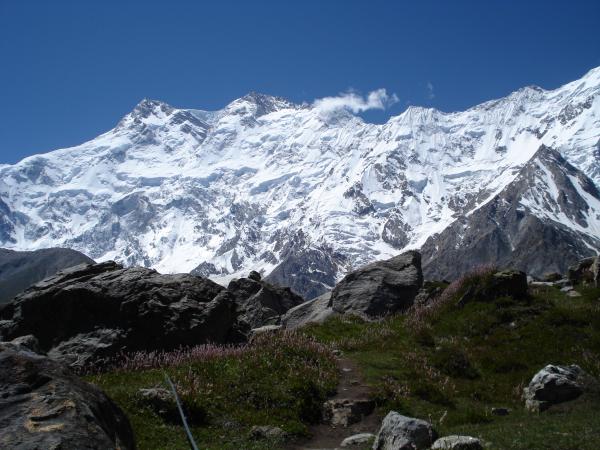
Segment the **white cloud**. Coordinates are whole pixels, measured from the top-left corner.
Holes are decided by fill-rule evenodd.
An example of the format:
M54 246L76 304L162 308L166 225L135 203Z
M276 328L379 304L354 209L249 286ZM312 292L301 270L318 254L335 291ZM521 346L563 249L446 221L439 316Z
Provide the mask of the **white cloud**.
M332 112L338 110L347 110L356 113L362 112L367 110L376 109L384 110L398 101L398 97L394 94L389 95L384 88L372 91L365 97L353 92L347 92L335 97L327 97L315 100L313 103L313 107L321 112L326 113Z
M426 85L427 91L427 97L429 100L433 100L435 97L434 87L432 83L429 80Z

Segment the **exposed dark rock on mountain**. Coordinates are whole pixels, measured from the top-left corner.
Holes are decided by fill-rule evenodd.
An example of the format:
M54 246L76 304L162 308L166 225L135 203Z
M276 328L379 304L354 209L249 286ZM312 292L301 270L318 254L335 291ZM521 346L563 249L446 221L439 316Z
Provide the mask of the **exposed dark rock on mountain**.
M468 216L462 217L442 232L428 239L422 248L424 274L429 279L454 279L480 265L492 263L500 267L514 267L534 276L540 276L549 272L565 273L569 265L595 253L591 248L600 246L600 237L594 238L563 225L558 218L565 216L583 228L591 223L589 201L600 201L600 194L592 181L579 170L570 164L555 150L542 146L535 155L520 171L514 181L487 203ZM558 193L555 198L553 191Z
M421 255L415 251L410 251L388 260L375 262L348 274L340 281L331 294L330 305L335 312L343 314L348 313L370 318L374 318L406 310L412 305L423 283L423 278L421 270Z
M280 286L289 286L292 290L306 299L313 299L332 289L336 282L336 276L344 259L341 255L334 252L328 248L317 248L305 247L306 243L302 240L298 245L285 250L281 261L265 279Z
M64 248L50 248L33 251L16 251L5 249L0 249L0 304L8 302L16 295L37 282L54 274L63 269L84 263L94 263L94 261L78 251Z
M76 366L123 351L169 349L206 342L224 342L231 338L230 334L235 318L235 304L226 297L215 298L224 288L209 280L189 275L162 275L150 269L140 268L124 269L113 261L94 265L82 265L71 268L39 283L17 297L0 312L0 335L5 339L31 334L35 335L42 349L55 358Z
M114 449L129 450L135 448L134 436L127 417L100 389L78 378L62 365L48 358L7 343L0 343L0 447L6 449L84 449L95 450Z

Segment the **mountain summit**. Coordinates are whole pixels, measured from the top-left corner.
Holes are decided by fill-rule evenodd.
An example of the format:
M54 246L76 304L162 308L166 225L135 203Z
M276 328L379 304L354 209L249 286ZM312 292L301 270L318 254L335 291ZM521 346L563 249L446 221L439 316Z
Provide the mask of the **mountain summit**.
M14 165L0 166L0 246L21 251L60 246L76 249L99 261L113 259L129 265L142 265L166 272L191 271L223 281L255 269L309 297L322 293L351 268L413 248L423 248L426 275L452 278L481 260L515 264L533 274L543 270L542 258L561 272L574 260L600 250L600 67L580 79L550 92L537 87L523 88L502 99L489 101L462 112L445 113L434 109L413 107L381 124L370 124L350 114L342 120L327 120L311 105L296 105L283 99L251 92L218 111L179 109L155 100L144 100L111 131L78 146L29 157Z

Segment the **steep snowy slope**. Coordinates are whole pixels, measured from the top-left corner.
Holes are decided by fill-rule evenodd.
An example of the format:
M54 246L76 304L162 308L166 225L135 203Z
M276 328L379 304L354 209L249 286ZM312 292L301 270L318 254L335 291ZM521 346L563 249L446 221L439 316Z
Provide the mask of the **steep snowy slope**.
M22 250L61 246L80 250L96 260L115 259L125 263L151 266L165 272L195 271L220 281L257 268L309 297L321 291L349 268L396 254L402 249L421 247L427 239L493 199L509 185L543 144L555 149L598 186L600 179L600 67L580 79L550 92L536 87L526 87L500 100L491 101L462 112L448 113L413 106L382 125L369 124L345 110L326 111L313 105L296 105L279 98L252 93L215 112L178 109L157 101L144 100L112 130L80 146L29 157L14 165L0 167L0 246ZM537 218L551 213L543 207L530 209ZM578 222L566 221L569 230Z
M515 267L537 276L553 272L566 273L568 266L600 249L600 192L593 182L579 170L570 164L555 150L542 145L534 156L520 171L517 177L501 192L482 207L458 219L441 233L429 238L422 248L424 273L429 277L436 279L452 279L479 265L493 263L503 267Z

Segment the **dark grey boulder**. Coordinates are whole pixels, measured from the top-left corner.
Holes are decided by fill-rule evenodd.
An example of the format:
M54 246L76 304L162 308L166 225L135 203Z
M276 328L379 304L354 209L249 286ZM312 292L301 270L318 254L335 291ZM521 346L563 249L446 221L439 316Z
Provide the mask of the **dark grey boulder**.
M524 388L523 395L526 402L526 408L531 411L538 412L543 411L556 404L576 399L584 393L584 381L587 377L580 367L576 365L567 366L551 365L547 365L533 377L528 386Z
M33 286L17 297L0 311L0 337L5 340L31 334L38 339L40 348L54 358L78 367L125 352L144 350L167 350L210 342L219 343L232 341L236 316L235 305L230 297L218 295L224 288L209 280L187 274L162 275L153 270L144 268L124 268L112 261L99 264L77 266L66 270Z
M583 259L568 268L567 277L572 284L586 284L598 287L600 279L600 261L598 256Z
M35 283L55 274L61 270L84 263L95 263L92 259L77 251L65 248L49 248L33 251L16 251L5 249L0 249L0 304L8 302L16 295Z
M339 282L332 292L330 302L331 308L336 312L342 314L353 314L367 318L375 318L407 310L413 303L423 283L420 254L415 251L410 251L387 260L375 262L348 274Z
M222 292L220 296L227 297L236 305L236 312L239 329L248 331L268 325L274 325L279 324L281 315L285 314L290 309L304 302L304 299L287 288L280 287L254 277L232 280L229 284L226 291Z
M430 423L422 420L404 416L394 411L390 411L383 420L381 427L377 435L373 446L373 450L422 450L429 449L436 439L438 435Z
M336 314L329 305L331 296L331 292L328 292L315 299L305 302L290 309L282 316L281 321L282 325L287 329L294 329L312 323L322 323L328 318Z
M23 349L20 350L0 342L0 448L28 450L39 449L70 449L93 450L118 449L127 450L135 448L134 436L128 420L122 411L98 388L83 381L62 365L48 358Z

